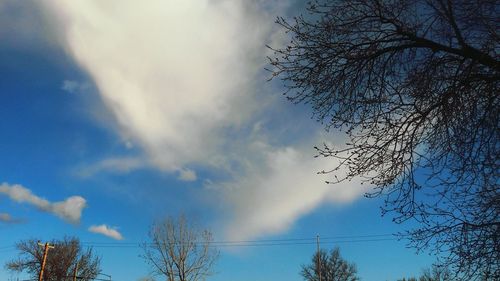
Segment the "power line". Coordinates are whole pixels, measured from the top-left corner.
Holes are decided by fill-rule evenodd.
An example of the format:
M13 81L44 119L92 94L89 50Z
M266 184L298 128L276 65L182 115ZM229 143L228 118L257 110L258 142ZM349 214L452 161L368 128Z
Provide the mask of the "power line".
M16 247L14 246L7 246L5 247L1 247L0 249L0 253L4 253L11 252L16 250Z
M247 240L221 240L210 242L210 247L265 247L270 246L289 246L312 245L316 244L316 238L297 238L275 239ZM392 234L372 234L370 235L360 235L334 236L322 237L322 244L329 244L327 245L346 243L363 243L389 241L401 240ZM147 242L81 242L82 246L98 248L139 248L139 247L155 245L155 243ZM15 246L6 246L0 248L9 251L10 248L15 249ZM196 244L205 244L205 242L193 242Z
M317 238L288 238L286 239L271 239L249 240L220 240L212 241L211 244L230 244L253 243L258 243L289 242L310 241L314 242ZM322 237L322 240L327 240L349 239L367 238L388 237L388 236L393 237L395 236L392 234L373 234L371 235L358 235L340 236L336 236ZM97 246L100 245L129 245L146 244L142 242L95 242L89 241L87 242L82 242L82 244ZM151 243L145 243L148 244L153 244Z
M295 241L273 242L252 242L254 243L242 242L236 243L232 240L231 243L215 244L217 243L210 243L209 247L219 247L223 248L232 247L255 247L278 246L287 246L310 245L314 245L316 242L313 240L309 241ZM322 245L323 244L328 244L357 243L375 242L388 241L395 241L399 239L395 238L377 238L375 239L363 239L341 240L335 240L323 241ZM155 244L153 243L131 244L122 245L118 244L96 244L82 243L82 245L98 248L138 248L144 245L148 246ZM200 242L197 244L201 244L204 242Z

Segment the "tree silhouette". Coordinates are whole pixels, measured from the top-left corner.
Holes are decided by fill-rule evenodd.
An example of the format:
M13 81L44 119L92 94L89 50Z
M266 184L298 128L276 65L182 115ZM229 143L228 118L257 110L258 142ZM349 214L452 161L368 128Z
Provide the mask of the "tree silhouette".
M318 120L324 123L327 129L338 129L346 132L346 145L334 147L326 145L317 148L318 156L335 158L339 164L320 172L333 174L330 183L339 183L359 177L374 187L368 197L385 196L384 214L391 211L396 222L401 223L411 219L419 222L419 227L409 231L410 244L420 249L430 249L447 257L442 261L470 278L478 276L478 272L487 272L492 276L500 277L500 190L499 186L500 146L500 99L498 93L500 75L498 23L499 1L477 0L346 0L342 1L311 1L308 7L309 15L296 17L292 22L279 17L277 21L291 37L289 45L284 48L273 49L276 55L270 59L272 74L281 78L286 88L285 94L292 102L310 104Z
M74 273L75 267L78 263L77 275L79 280L89 281L94 279L100 272L100 258L95 256L91 248L83 250L78 239L66 237L62 240L54 240L49 243L55 247L48 252L43 279L45 281L54 281L69 280ZM15 245L20 253L20 257L16 260L8 262L5 266L8 270L20 272L25 271L35 280L38 280L38 276L41 268L44 248L39 246L35 239L21 241Z
M142 257L151 265L154 274L159 275L164 275L168 281L198 281L203 280L211 274L211 270L218 257L219 253L212 245L213 238L211 232L207 230L200 230L188 222L184 216L181 216L177 219L169 217L152 225L149 235L150 241L143 244L144 253Z
M339 248L335 248L329 253L323 249L319 251L319 258L320 262L318 263L318 253L314 254L311 260L311 264L302 266L301 274L306 281L320 281L319 272L321 271L321 280L324 281L355 281L360 280L357 276L357 270L355 265L346 261L341 257ZM319 263L321 266L319 271Z

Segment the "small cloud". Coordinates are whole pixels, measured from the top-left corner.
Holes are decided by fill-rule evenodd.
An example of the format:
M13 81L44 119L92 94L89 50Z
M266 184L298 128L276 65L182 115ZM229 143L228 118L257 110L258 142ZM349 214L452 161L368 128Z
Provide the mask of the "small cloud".
M0 221L4 222L8 222L12 221L12 218L9 214L5 213L0 213Z
M56 202L51 205L50 211L58 216L63 219L70 222L75 223L80 221L81 215L82 210L86 207L86 201L83 197L77 196L72 196L61 202Z
M119 233L115 227L110 227L105 224L101 224L103 225L93 225L88 228L88 231L95 233L101 234L114 239L117 240L123 240L123 236Z
M109 158L105 159L93 164L83 167L77 169L76 174L83 178L87 178L99 173L104 172L111 172L121 174L125 174L131 171L147 166L147 162L142 159L134 157L117 157L115 158Z
M59 217L68 222L76 224L80 221L82 211L86 206L86 200L80 196L71 196L63 201L51 203L51 202L34 194L28 189L19 184L10 185L7 183L0 184L0 193L6 194L13 201L20 203L27 203L34 206L40 210L51 213Z
M179 169L179 174L178 179L184 181L196 181L197 177L195 171L188 169L184 168L180 170Z
M64 80L62 84L61 89L68 92L73 94L78 93L84 92L90 89L90 84L86 82L83 83L81 82L70 80Z
M0 213L0 222L4 223L8 223L12 224L15 223L19 223L22 221L19 219L13 218L10 214L6 213Z

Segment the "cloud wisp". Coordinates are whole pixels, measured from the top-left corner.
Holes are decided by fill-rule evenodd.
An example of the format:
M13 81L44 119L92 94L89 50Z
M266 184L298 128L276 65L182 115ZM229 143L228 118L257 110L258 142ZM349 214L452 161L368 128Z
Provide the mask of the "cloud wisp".
M0 186L0 194L4 194L14 201L20 203L26 203L34 206L40 210L51 213L70 223L76 224L80 222L82 211L86 206L86 200L80 196L73 196L69 197L63 201L57 202L51 202L32 193L29 189L17 184L11 185L7 183L2 183Z
M214 184L224 189L222 193L228 205L227 209L231 210L228 223L225 229L225 236L231 239L250 239L265 235L273 235L281 233L289 229L297 219L310 212L315 208L326 203L348 203L358 198L366 191L365 187L356 182L352 182L341 185L334 185L324 184L328 177L316 173L332 164L324 159L313 158L311 148L307 146L302 148L298 147L261 147L260 153L264 159L260 162L252 163L245 175L224 183Z
M102 225L93 225L88 228L88 231L106 236L116 240L122 240L124 239L121 233L119 232L118 231L116 227L111 227L105 224L100 224Z
M10 214L6 213L0 213L0 223L4 223L11 224L20 223L23 221L20 219L18 219L11 216Z
M104 172L109 172L119 174L129 173L130 171L151 166L147 161L141 158L135 157L113 157L104 159L92 164L79 167L75 170L75 175L83 178L87 178L99 173Z
M0 213L0 221L3 222L8 222L12 221L12 218L10 214L6 213Z

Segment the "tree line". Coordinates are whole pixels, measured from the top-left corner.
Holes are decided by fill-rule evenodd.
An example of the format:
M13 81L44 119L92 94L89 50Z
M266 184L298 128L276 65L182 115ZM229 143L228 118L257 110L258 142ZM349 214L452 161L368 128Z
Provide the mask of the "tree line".
M206 229L201 229L187 220L183 215L175 219L170 217L155 223L150 227L149 240L141 245L143 252L141 256L151 267L151 275L148 280L153 280L157 277L170 281L203 281L213 274L212 268L219 256L219 252L213 245L212 233ZM52 240L49 244L53 246L47 256L41 280L48 281L82 280L87 281L95 280L102 273L101 262L101 257L97 256L91 247L84 247L76 237L66 237L60 240ZM346 260L341 256L339 247L330 250L320 249L312 255L310 263L301 266L300 274L304 281L360 281L355 263ZM20 241L15 245L20 254L17 258L6 263L5 268L13 272L26 272L32 280L38 280L42 268L44 253L44 249L38 241L31 239ZM417 278L413 277L398 279L398 281L450 281L459 280L458 276L453 274L449 268L434 265L430 268L424 269L421 276ZM496 280L482 273L481 280L487 281Z
M151 267L151 275L156 276L162 276L168 281L200 281L211 275L213 267L219 255L219 251L212 245L213 239L212 233L206 229L201 229L181 215L177 218L169 217L154 223L150 228L148 241L141 244L143 254L141 256ZM101 264L101 257L97 256L91 247L83 247L78 238L72 237L66 237L60 240L53 240L47 243L52 246L48 249L35 239L23 240L15 244L19 254L17 258L6 263L5 268L10 271L19 273L24 272L28 274L32 280L54 281L77 280L89 281L94 280L102 273Z

